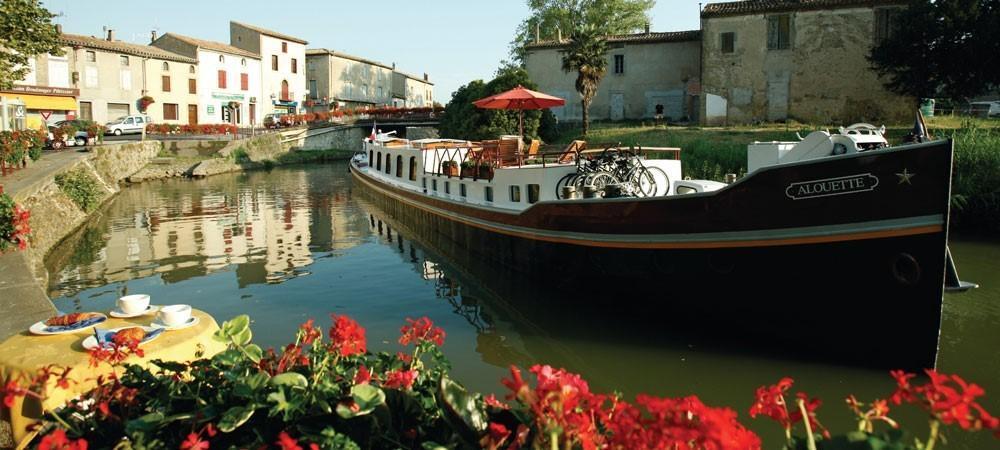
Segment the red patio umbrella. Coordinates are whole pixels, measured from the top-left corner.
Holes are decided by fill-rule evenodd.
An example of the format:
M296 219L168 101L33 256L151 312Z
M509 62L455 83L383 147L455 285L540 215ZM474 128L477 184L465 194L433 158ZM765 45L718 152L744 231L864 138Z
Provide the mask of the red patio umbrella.
M523 141L523 110L527 109L534 110L543 109L565 105L565 100L561 98L530 90L519 85L508 91L488 97L472 102L475 106L485 109L498 109L519 110L519 123L520 135Z

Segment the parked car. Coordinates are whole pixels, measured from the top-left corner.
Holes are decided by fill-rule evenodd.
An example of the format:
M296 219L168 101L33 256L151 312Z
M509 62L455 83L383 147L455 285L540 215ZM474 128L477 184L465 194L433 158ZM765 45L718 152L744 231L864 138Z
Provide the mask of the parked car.
M966 111L968 115L979 117L985 117L989 118L994 117L1000 117L1000 101L980 101L978 102L970 102L967 110Z
M281 117L287 114L279 113L269 113L264 116L263 120L263 124L265 128L278 128L282 127L286 125L281 122Z
M48 135L46 141L46 147L54 149L59 149L68 146L86 146L88 138L87 128L94 122L80 119L73 120L64 120L56 122L52 125L48 125ZM74 136L66 138L62 140L54 140L56 130L67 125L76 129Z
M106 133L118 136L125 134L130 134L141 133L146 126L152 122L149 116L143 115L130 115L121 117L106 124Z

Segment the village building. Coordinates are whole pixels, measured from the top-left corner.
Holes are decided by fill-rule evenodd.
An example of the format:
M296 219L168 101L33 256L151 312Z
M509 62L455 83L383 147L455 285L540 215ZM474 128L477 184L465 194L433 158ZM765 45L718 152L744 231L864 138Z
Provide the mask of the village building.
M652 119L659 117L674 121L697 120L699 75L701 56L700 31L650 32L647 27L646 33L608 36L608 69L590 106L589 115L592 120ZM540 40L526 46L525 66L532 81L537 84L539 90L566 100L566 106L551 109L560 121L582 121L582 100L575 87L577 73L562 71L562 51L569 42L561 37L544 42Z
M262 123L262 107L261 60L258 54L226 44L194 38L173 33L167 33L153 41L153 46L196 60L196 80L193 86L197 93L197 108L193 109L198 123L207 124L227 123L239 126L249 126Z
M307 73L310 99L316 106L326 110L372 106L379 106L391 104L390 91L392 83L394 67L386 64L336 51L321 48L307 50Z
M311 102L318 110L325 109L389 106L410 108L414 107L431 106L433 102L433 84L426 73L421 78L397 70L395 63L391 65L336 51L321 48L307 50L307 72Z
M77 115L79 119L90 120L103 124L120 117L135 114L145 114L155 123L194 123L198 118L189 116L189 112L197 109L197 96L192 92L194 85L189 81L195 78L196 60L155 47L124 42L115 40L113 30L108 30L106 36L102 38L72 34L62 34L60 39L71 62L73 84L79 89ZM140 111L140 98L150 96L154 102L144 111Z
M916 100L888 92L866 58L872 46L891 34L895 15L905 2L898 0L757 0L707 4L701 12L702 42L702 81L705 124L726 124L794 120L811 123L893 122L912 116Z
M261 107L264 114L276 114L297 113L303 102L307 97L309 89L306 83L306 49L307 41L252 25L230 21L230 45L258 55L261 59Z
M1 129L38 129L58 121L76 118L77 104L76 98L80 92L74 85L71 68L74 62L72 52L65 51L60 56L44 54L29 58L29 71L23 79L14 83L11 88L0 92L0 117L3 123ZM56 27L61 33L61 27Z

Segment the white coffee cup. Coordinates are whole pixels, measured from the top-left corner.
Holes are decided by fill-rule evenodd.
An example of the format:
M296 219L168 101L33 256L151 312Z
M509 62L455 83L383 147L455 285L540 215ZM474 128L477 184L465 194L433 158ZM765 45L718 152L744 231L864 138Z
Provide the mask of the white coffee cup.
M165 325L172 327L183 325L187 323L190 319L192 314L192 309L190 305L169 305L160 308L158 315L161 322Z
M128 295L118 298L117 305L119 310L127 314L138 314L147 310L150 303L150 296L145 294L136 294L134 295Z

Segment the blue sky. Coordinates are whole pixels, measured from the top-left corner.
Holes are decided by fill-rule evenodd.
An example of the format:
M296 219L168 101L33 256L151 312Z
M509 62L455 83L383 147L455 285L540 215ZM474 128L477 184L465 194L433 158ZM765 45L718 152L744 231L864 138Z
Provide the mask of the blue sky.
M474 79L490 79L502 59L506 58L515 27L529 14L524 2L517 0L433 0L422 2L395 0L376 2L309 1L207 0L180 0L125 2L86 0L42 0L43 5L61 16L56 19L68 33L100 36L104 25L114 29L117 39L144 44L149 42L150 31L172 32L228 43L228 21L233 20L250 23L307 40L310 48L324 47L388 63L396 62L399 69L417 75L427 72L435 84L435 100L446 103L455 89ZM698 29L698 2L694 0L659 0L651 13L654 32Z

